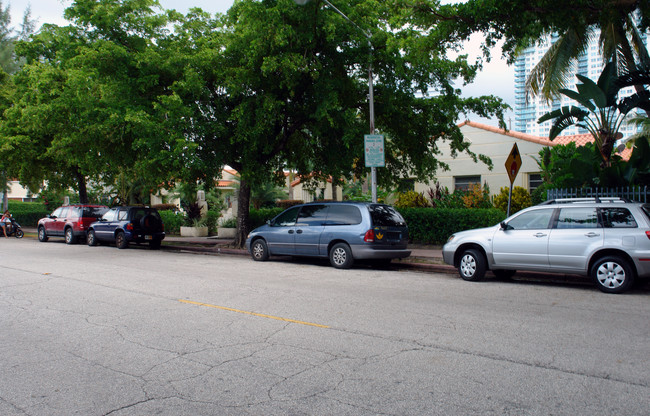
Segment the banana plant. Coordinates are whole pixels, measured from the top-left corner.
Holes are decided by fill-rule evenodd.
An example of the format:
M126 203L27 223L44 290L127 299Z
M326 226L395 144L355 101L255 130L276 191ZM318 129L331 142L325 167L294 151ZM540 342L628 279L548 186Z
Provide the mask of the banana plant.
M635 108L650 110L650 92L644 88L632 95L623 99L618 100L618 94L621 89L630 86L644 86L650 84L650 67L643 67L617 77L615 62L610 62L604 68L597 82L582 75L575 75L580 82L576 86L576 91L561 88L560 93L576 101L579 105L566 106L545 114L538 119L538 123L553 120L548 139L552 140L568 127L574 125L586 129L594 138L603 159L602 167L609 167L611 163L612 150L616 141L622 138L620 127L627 114Z

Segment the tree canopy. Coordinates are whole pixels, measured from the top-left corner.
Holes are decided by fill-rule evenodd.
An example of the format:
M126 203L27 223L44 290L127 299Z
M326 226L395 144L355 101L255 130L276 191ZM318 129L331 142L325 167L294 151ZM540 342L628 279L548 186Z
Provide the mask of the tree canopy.
M10 81L12 106L2 114L0 156L12 157L11 169L23 182L35 186L44 180L84 191L87 181L110 183L128 174L158 186L180 181L212 183L226 163L241 174L239 225L240 243L247 230L249 188L266 185L271 178L283 178L283 169L290 167L303 176L344 178L366 175L363 159L363 134L368 132L368 67L372 65L375 88L375 123L377 132L386 135L387 168L379 170L379 182L387 187L405 177L429 180L441 166L437 158L439 142L449 141L454 152L467 152L477 160L482 157L471 152L456 123L466 113L503 119L504 103L495 96L463 98L454 86L455 81L471 82L480 66L466 62L468 57L446 58L450 42L431 43L431 30L422 32L413 27L406 6L409 1L341 0L336 4L358 27L317 1L299 7L293 0L238 0L226 15L213 16L195 8L185 15L160 9L156 0L75 0L65 13L71 24L64 27L48 25L16 49L28 62Z

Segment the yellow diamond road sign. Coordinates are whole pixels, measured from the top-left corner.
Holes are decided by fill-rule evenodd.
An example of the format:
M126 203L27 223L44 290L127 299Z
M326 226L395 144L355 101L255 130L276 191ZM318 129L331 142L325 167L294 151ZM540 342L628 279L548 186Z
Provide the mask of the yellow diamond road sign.
M521 166L522 162L520 154L516 143L515 143L506 161L505 166L508 175L510 179L510 183L512 184Z

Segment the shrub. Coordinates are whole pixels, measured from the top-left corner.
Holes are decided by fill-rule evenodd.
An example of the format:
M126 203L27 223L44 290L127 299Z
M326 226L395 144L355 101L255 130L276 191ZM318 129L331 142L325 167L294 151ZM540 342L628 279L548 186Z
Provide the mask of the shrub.
M512 196L510 214L516 213L517 212L532 205L530 193L524 187L515 186L512 192ZM508 205L509 189L508 187L502 187L499 194L495 196L493 202L495 207L506 213Z
M427 244L441 245L445 243L451 234L459 231L476 228L480 228L495 225L505 218L504 212L497 209L475 209L419 208L404 208L398 210L405 219L409 228L410 242L416 243Z
M279 208L262 208L258 210L252 208L249 213L249 219L251 230L264 224L268 220L272 219L283 211L285 209Z
M397 201L394 203L394 207L401 208L426 207L431 206L427 200L422 193L420 193L413 191L406 191L408 192L398 193Z
M279 200L275 202L276 207L280 208L283 210L296 205L302 204L305 202L301 200ZM261 209L257 211L261 211L263 209Z
M162 218L165 229L165 232L171 234L176 234L180 233L180 227L184 224L185 220L184 215L171 210L163 210L158 212Z
M205 219L205 224L208 228L209 232L209 234L213 235L217 235L217 231L218 221L221 216L221 213L216 211L208 211L206 216Z
M38 223L38 220L46 216L52 212L43 202L33 202L11 201L8 202L8 208L11 214L22 227L36 227Z
M174 204L166 203L164 204L157 204L151 205L151 207L156 209L159 211L171 211L175 212L178 211L178 207Z
M220 225L218 226L225 228L237 228L237 219L233 217L234 218L229 218L225 220L221 221Z
M491 201L489 188L486 182L482 188L480 184L470 184L469 189L463 192L462 198L463 202L465 208L482 208L486 209L493 208L493 205Z

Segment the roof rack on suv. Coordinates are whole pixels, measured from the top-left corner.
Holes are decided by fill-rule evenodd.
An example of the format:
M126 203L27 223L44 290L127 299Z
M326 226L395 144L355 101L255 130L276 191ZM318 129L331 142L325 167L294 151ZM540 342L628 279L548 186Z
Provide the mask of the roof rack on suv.
M607 202L611 203L618 202L632 202L626 198L620 197L599 197L595 197L577 198L568 198L554 199L546 201L539 205L547 205L565 203L603 203Z

